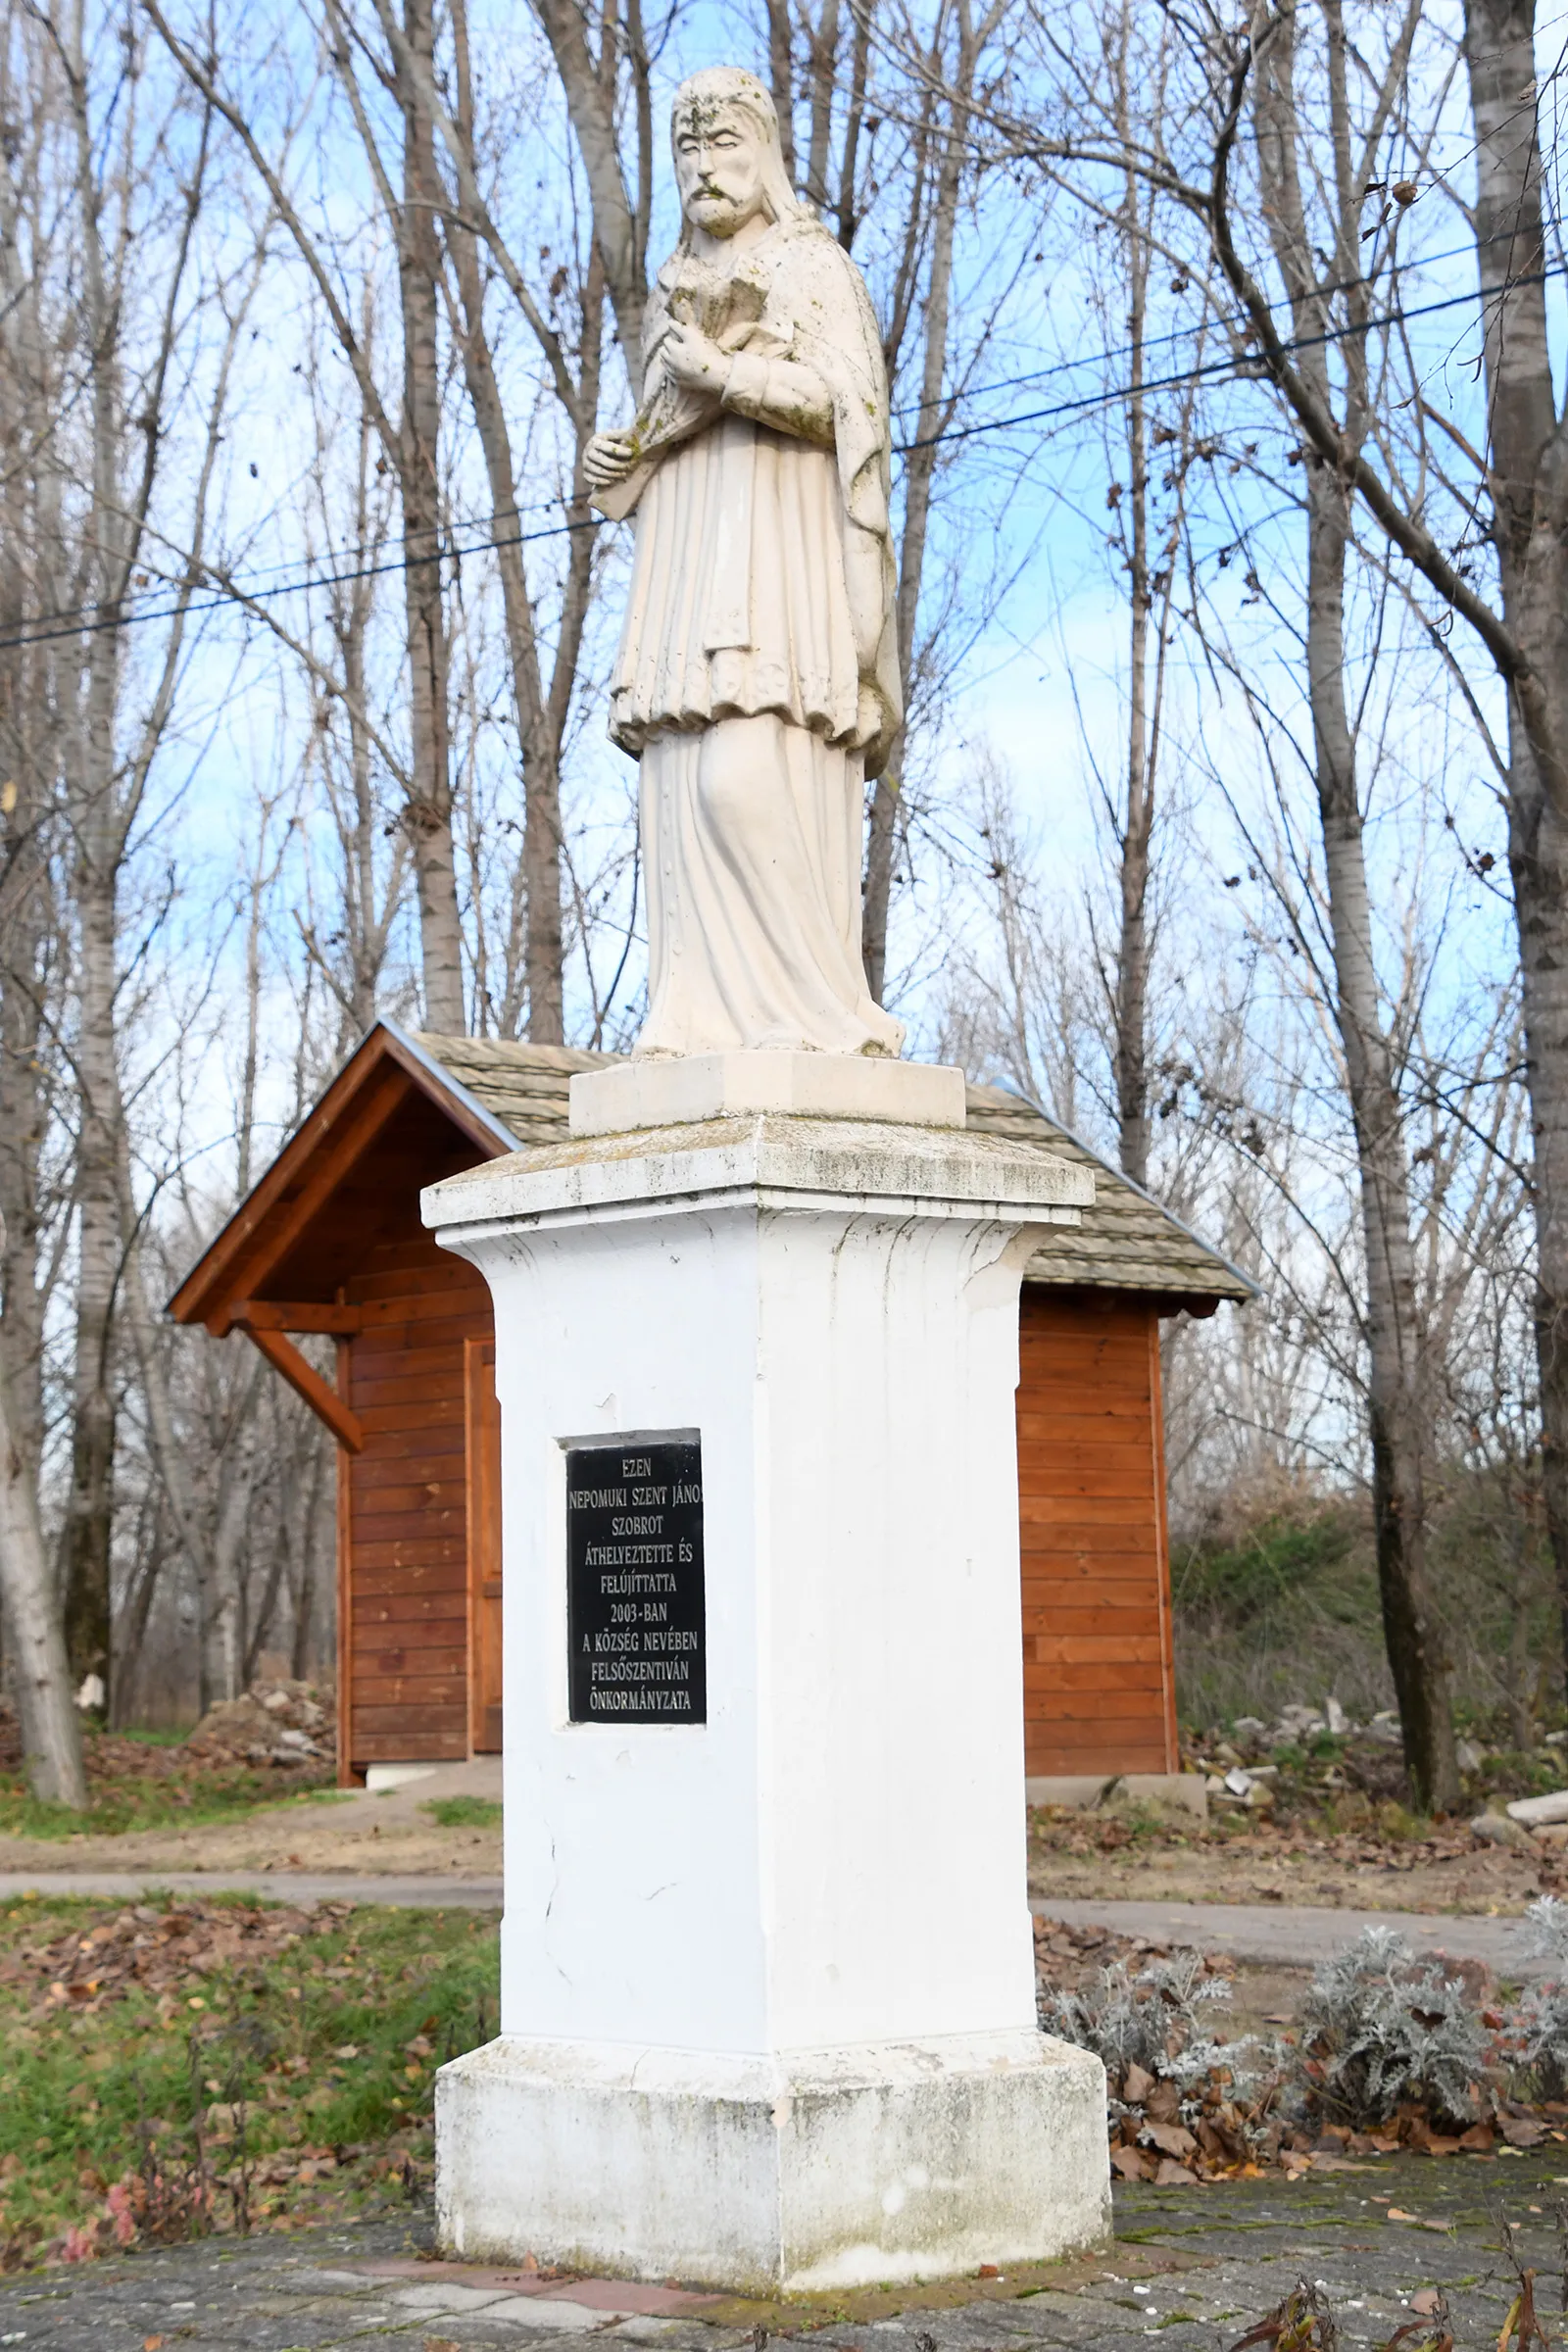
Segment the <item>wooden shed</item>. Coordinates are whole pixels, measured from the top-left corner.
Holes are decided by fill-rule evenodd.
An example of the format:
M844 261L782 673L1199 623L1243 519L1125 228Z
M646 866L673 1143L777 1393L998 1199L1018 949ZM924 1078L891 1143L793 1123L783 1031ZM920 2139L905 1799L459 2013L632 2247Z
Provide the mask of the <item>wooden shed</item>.
M370 1032L170 1301L172 1317L218 1336L242 1330L337 1437L339 1778L358 1783L372 1763L464 1759L501 1746L499 1428L490 1294L471 1266L437 1248L418 1220L419 1189L486 1158L564 1138L569 1076L607 1058L566 1049L409 1033L384 1020ZM969 1123L1092 1166L1098 1197L1079 1227L1054 1227L1028 1264L1021 1297L1018 1441L1027 1774L1033 1779L1178 1770L1165 1516L1159 1318L1251 1296L1248 1280L1072 1137L1019 1099L993 1088L968 1089ZM335 1340L336 1380L325 1381L294 1344L305 1333Z

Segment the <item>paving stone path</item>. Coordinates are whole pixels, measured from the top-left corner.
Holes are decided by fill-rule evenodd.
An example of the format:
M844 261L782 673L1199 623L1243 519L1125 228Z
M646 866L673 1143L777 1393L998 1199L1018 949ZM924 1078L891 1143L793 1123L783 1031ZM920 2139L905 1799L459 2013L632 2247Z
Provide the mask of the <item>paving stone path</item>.
M1177 2352L1214 2352L1233 2343L1302 2278L1322 2285L1335 2302L1345 2352L1383 2343L1412 2317L1411 2298L1425 2289L1446 2289L1459 2352L1495 2345L1513 2290L1500 2231L1512 2223L1520 2258L1542 2272L1542 2313L1555 2335L1560 2302L1557 2201L1568 2187L1568 2148L1552 2146L1510 2160L1400 2158L1315 2174L1294 2185L1273 2179L1182 2191L1134 2186L1116 2192L1116 2242L1104 2258L936 2289L870 2292L793 2305L751 2304L602 2280L543 2282L524 2274L427 2261L428 2218L385 2219L239 2243L217 2240L0 2280L0 2344L28 2352L139 2352L157 2338L156 2352L319 2352L385 2344L405 2352L549 2352L593 2334L609 2345L660 2345L663 2352L752 2352L759 2327L776 2337L808 2334L827 2352L1132 2352L1156 2335Z

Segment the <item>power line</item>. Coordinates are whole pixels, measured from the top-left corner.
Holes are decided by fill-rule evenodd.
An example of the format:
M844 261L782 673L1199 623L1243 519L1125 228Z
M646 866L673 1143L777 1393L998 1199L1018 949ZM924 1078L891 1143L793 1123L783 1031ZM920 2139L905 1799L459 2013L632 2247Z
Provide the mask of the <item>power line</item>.
M370 547L411 546L417 538L444 531L461 532L494 525L574 503L571 494L558 494L526 504L461 517L375 542L360 542L339 550L338 559L366 554ZM1139 346L1126 345L1100 352L1085 354L989 383L959 387L949 398L967 402L1031 383L1048 381L1092 366L1106 366L1131 357ZM1492 245L1513 243L1512 230L1409 262L1408 270L1426 270ZM25 624L28 628L48 622L77 620L105 609L106 599L75 606L54 608ZM1199 330L1185 327L1144 341L1142 349L1147 353L1183 341ZM1358 278L1327 282L1314 289L1313 299L1322 301L1364 281ZM293 559L270 565L250 567L246 578L265 580L269 575L288 568L298 561ZM916 400L892 406L891 416L917 415L924 407L945 405ZM1213 323L1221 329L1246 325L1245 314L1220 315ZM364 575L353 573L321 574L321 584L335 584ZM482 542L475 553L510 542ZM137 600L134 590L128 598L119 600L119 607ZM143 593L161 594L164 584ZM152 613L147 618L167 617L168 613ZM898 445L902 450L926 444ZM36 636L27 642L45 642ZM120 623L126 618L122 610Z
M1557 264L1537 271L1510 276L1505 288L1472 289L1420 306L1396 307L1360 324L1328 329L1320 333L1282 341L1280 349L1289 354L1350 340L1388 326L1479 301L1485 301L1519 286L1542 283L1568 272L1568 265ZM1133 387L1121 384L1109 390L1036 411L946 429L935 435L893 445L899 455L952 441L1074 414L1125 397ZM1266 368L1266 362L1224 358L1159 378L1151 379L1138 388L1146 393L1174 388L1220 374L1235 373L1244 380L1256 380Z
M570 522L536 531L490 538L465 549L438 548L427 555L415 555L329 573L312 573L260 590L226 589L201 602L83 621L75 625L0 638L0 652L120 628L260 603L294 592L400 572L511 546L524 545L584 529L601 527L602 518L596 515L581 521Z
M1146 338L1141 346L1130 344L1102 352L1086 354L984 385L963 387L950 396L955 399L970 400L1075 371L1093 364L1103 366L1132 357L1139 349L1151 352L1187 339L1199 330L1190 325L1157 337ZM1516 232L1508 230L1404 264L1406 271L1424 270L1494 246L1517 243ZM1351 278L1327 281L1312 289L1311 300L1322 301L1366 282L1363 273ZM1247 325L1245 313L1219 314L1212 322L1220 330ZM943 404L914 399L892 408L893 416L916 414L924 407ZM1271 311L1286 307L1286 298L1268 304Z
M417 539L445 531L462 532L481 528L577 503L571 494L556 494L546 499L450 520L376 542L362 542L339 551L339 563L345 556L366 554L370 546L411 548ZM88 615L108 610L112 612L108 625L118 626L172 617L174 608L143 613L125 613L123 605L138 601L134 592L110 608L106 599L73 607L55 608L19 625L32 633L24 638L0 639L0 651L21 644L49 642L60 636L93 632L90 627L85 630L43 631L44 622L85 621ZM1030 383L1048 381L1090 366L1105 366L1131 357L1139 346L1127 345L1060 362L988 384L959 388L950 398L966 402ZM899 455L945 441L1091 409L1124 396L1131 386L1112 388L1046 411L1028 413L1022 417L984 421L968 428L951 427L926 439L892 445ZM305 575L282 583L278 589L250 591L231 586L221 601L261 601L264 596L316 585L347 584L399 566L379 564L353 570ZM1409 265L1410 269L1427 269L1490 246L1515 242L1512 230L1426 257ZM558 533L530 533L525 540L494 539L480 541L470 549L438 548L428 556L413 558L415 564L438 561L443 555L458 561L466 553L481 553ZM1157 391L1199 380L1205 374L1223 374L1231 364L1224 360L1144 384L1143 391ZM1144 342L1143 351L1156 350L1181 341L1198 330L1194 328L1183 328ZM1323 300L1364 280L1359 278L1326 282L1314 290L1314 299ZM1478 289L1427 308L1452 307L1452 302L1487 298L1487 289ZM916 414L929 403L914 401L893 407L892 416ZM1221 328L1246 326L1246 315L1233 313L1213 322ZM284 563L249 570L248 579L263 579L288 566ZM1374 325L1423 314L1396 309ZM1285 349L1306 348L1306 342L1338 339L1333 335L1286 344ZM1507 281L1511 284L1538 281L1525 277ZM210 605L185 610L207 611ZM1370 331L1370 327L1341 332Z
M337 560L365 554L372 547L411 547L417 539L445 531L462 532L490 526L575 503L572 494L556 494L548 498L482 514L451 518L414 533L405 533L375 542L362 542L340 549ZM1074 373L1089 366L1105 366L1131 358L1139 346L1129 344L1065 360L990 383L959 387L949 397L955 401L971 402L1001 391ZM1425 270L1495 244L1510 244L1515 241L1512 230L1414 260L1406 266L1410 270ZM48 622L77 620L106 609L104 599L73 607L55 608L23 625L31 628ZM1186 327L1145 340L1141 348L1147 353L1186 340L1199 330ZM1322 301L1364 281L1361 277L1326 282L1313 290L1313 299ZM925 407L946 405L916 400L892 406L892 416L917 415ZM365 572L322 573L318 584L338 584L372 575L373 568ZM1246 325L1245 313L1221 314L1212 323L1222 330ZM290 566L287 563L249 568L247 579L264 579ZM513 542L504 540L480 542L471 552L448 549L437 552L460 557L463 552L481 553ZM1155 390L1196 379L1189 373L1145 386ZM929 444L920 441L895 445L901 454ZM1120 397L1120 393L1089 397L1085 406L1099 405L1103 397ZM136 616L151 619L169 617L168 612ZM134 595L118 601L120 607L136 600ZM989 422L971 430L999 429ZM123 625L127 617L121 609L118 625ZM26 642L47 642L46 638L34 636ZM1272 310L1283 307L1283 302L1269 305ZM144 593L162 593L162 586ZM948 433L934 438L956 437ZM1224 363L1214 364L1222 371Z
M459 532L490 526L577 502L571 495L555 495L546 499L467 516L452 517L434 524L376 540L343 545L333 562L389 547L409 548L418 540L446 531ZM141 596L165 593L171 584L166 580L118 600L99 599L74 607L53 608L23 625L79 619L114 606L116 610L140 601ZM297 569L298 558L264 566L250 566L242 576L248 580L264 580L279 571ZM322 572L319 584L333 584L368 574ZM445 551L438 548L432 557L415 558L416 563L435 560ZM315 575L307 570L302 584L311 584ZM509 541L485 542L486 546L509 544ZM168 617L168 613L155 613L146 618ZM230 590L230 598L240 591Z
M15 635L0 638L0 652L270 600L279 596L379 576L602 527L603 517L594 515L534 531L485 538L466 547L438 546L427 555L404 555L389 561L326 572L311 572L254 591L233 586L200 603L126 613L117 610L104 618L45 629L24 619ZM1364 322L1282 341L1279 349L1288 354L1343 342L1396 324L1499 295L1519 286L1544 283L1568 273L1568 265L1561 264L1510 277L1504 287L1473 289L1420 306L1395 308ZM897 455L1085 413L1127 397L1133 386L1121 383L1081 398L1015 415L944 429L939 433L892 445ZM1148 381L1138 388L1151 394L1228 374L1257 381L1266 364L1226 357ZM571 502L558 497L514 511L517 515ZM489 516L465 524L429 527L466 529ZM408 548L412 534L389 544ZM50 613L37 619L70 619L69 615ZM89 606L78 609L83 615L101 609Z

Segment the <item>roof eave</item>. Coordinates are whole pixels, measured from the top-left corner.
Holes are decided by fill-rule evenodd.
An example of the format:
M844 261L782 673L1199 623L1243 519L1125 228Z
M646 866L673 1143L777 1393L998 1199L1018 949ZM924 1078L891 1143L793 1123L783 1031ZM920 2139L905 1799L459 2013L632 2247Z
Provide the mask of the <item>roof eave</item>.
M1003 1086L991 1090L1000 1094L1011 1094L1013 1099L1040 1117L1045 1124L1066 1138L1112 1180L1134 1194L1206 1256L1223 1268L1238 1288L1212 1294L1243 1304L1260 1296L1260 1286L1199 1235L1162 1202L1123 1171L1112 1164L1086 1140L1043 1109L1032 1098Z
M249 1249L259 1240L266 1220L288 1185L338 1128L375 1075L389 1063L398 1068L451 1118L487 1156L495 1157L518 1148L508 1129L396 1024L383 1018L374 1022L168 1301L166 1312L179 1324L218 1323L222 1329L225 1300L234 1295L229 1279ZM265 1261L250 1274L247 1288L266 1277Z

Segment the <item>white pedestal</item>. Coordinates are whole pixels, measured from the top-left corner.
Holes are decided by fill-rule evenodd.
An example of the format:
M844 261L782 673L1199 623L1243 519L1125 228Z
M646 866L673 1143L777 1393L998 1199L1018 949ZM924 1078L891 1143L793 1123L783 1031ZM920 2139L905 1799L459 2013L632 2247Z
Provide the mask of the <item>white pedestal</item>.
M500 2039L441 2071L437 2096L438 2199L443 2239L471 2258L542 2261L763 2292L942 2275L1054 2255L1100 2239L1109 2219L1102 2073L1097 2060L1038 2035L1026 1893L1014 1399L1019 1274L1042 1223L1075 1220L1093 1178L1028 1148L926 1128L760 1117L559 1146L491 1164L425 1194L425 1221L485 1273L494 1294L503 1440L506 1863ZM568 1721L565 1445L691 1431L701 1433L706 1564L706 1724Z

